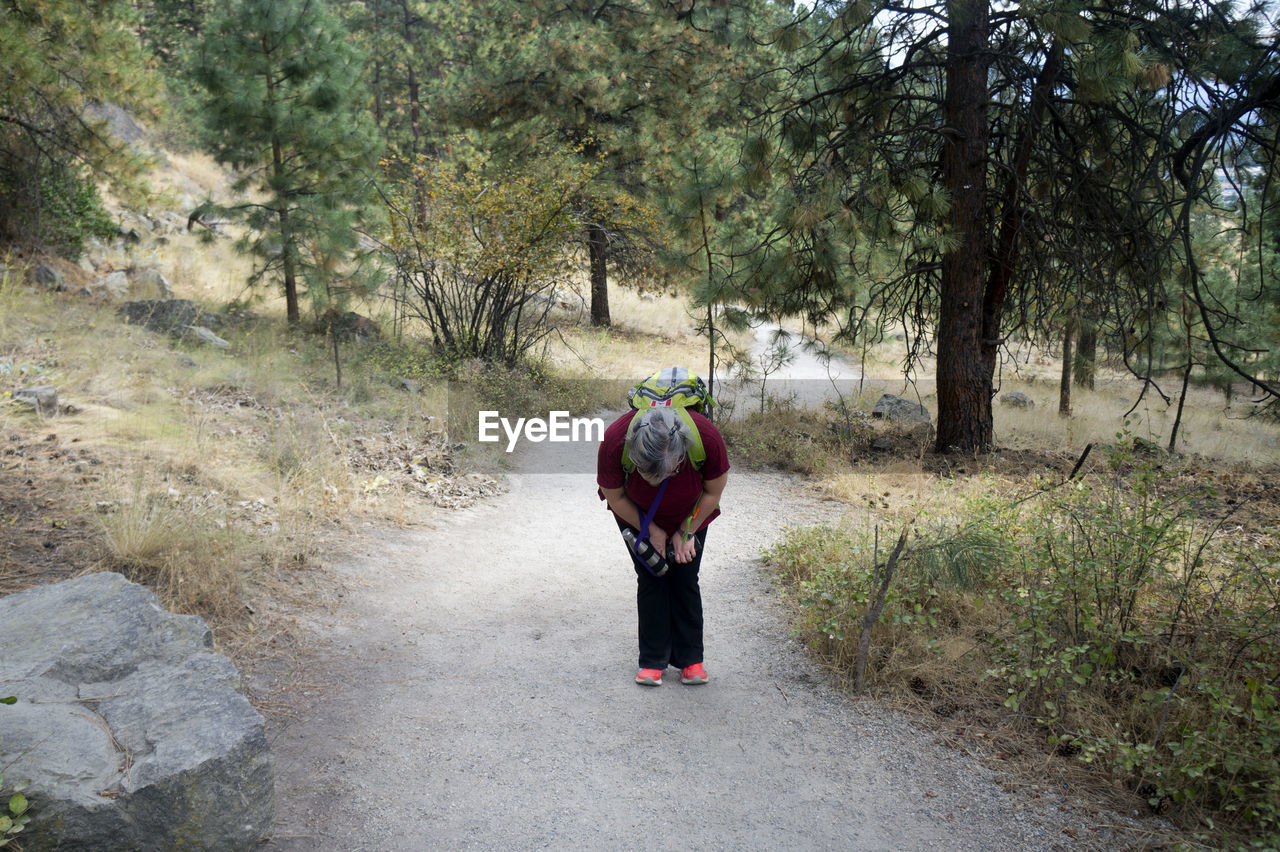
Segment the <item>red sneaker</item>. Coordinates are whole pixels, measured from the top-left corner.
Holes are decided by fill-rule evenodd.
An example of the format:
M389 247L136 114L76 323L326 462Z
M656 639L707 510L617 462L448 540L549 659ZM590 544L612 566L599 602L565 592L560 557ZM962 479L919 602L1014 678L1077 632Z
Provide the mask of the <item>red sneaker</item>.
M662 671L657 669L645 668L640 668L636 676L636 683L641 685L650 686L660 686L662 682Z
M698 663L682 669L681 678L681 683L688 685L697 685L709 683L709 677L702 663Z

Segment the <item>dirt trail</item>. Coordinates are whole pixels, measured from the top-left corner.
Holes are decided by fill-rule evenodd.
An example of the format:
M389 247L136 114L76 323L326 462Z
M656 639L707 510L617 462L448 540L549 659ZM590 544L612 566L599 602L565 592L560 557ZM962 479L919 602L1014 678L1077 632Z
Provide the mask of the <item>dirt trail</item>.
M298 718L271 721L278 776L278 821L271 849L822 849L1031 849L1117 847L1120 840L1090 826L1116 818L1069 807L1056 797L1004 792L992 771L941 746L904 716L837 695L790 635L758 554L785 526L833 517L839 509L808 497L797 480L779 475L731 473L721 518L711 527L702 570L709 686L683 688L671 672L658 690L635 686L635 578L589 473L513 474L509 492L471 509L441 513L432 527L376 532L330 569L346 587L338 606L314 618L317 662L293 695L307 704Z

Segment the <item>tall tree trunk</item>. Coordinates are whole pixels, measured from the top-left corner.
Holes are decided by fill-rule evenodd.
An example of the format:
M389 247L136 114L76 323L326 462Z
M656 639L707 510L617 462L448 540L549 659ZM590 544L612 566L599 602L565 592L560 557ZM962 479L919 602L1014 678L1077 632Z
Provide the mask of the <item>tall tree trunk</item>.
M300 321L295 263L294 236L291 232L288 207L289 192L286 186L283 149L278 133L272 132L272 168L279 205L276 209L280 226L281 247L284 278L283 286L286 305L287 322L291 326L296 326ZM274 104L276 80L269 70L264 76L267 104ZM269 58L272 54L272 48L265 35L261 39L262 55Z
M1063 342L1062 365L1060 383L1059 417L1070 417L1072 412L1071 403L1071 392L1073 368L1073 356L1072 347L1074 338L1076 322L1074 317L1068 319L1063 335Z
M949 216L951 229L958 246L943 257L941 275L941 310L938 332L938 363L937 372L938 424L936 448L940 451L981 451L989 448L993 438L991 402L993 372L986 367L982 346L983 324L983 295L988 259L985 182L988 138L988 0L950 0L947 5L950 26L947 52L945 113L948 130L942 152L944 179L953 201Z
M282 260L284 276L284 293L286 304L286 314L289 325L296 326L300 321L300 317L295 262L294 237L291 232L288 210L282 206L278 211L281 233L281 240Z
M410 124L412 139L412 153L417 154L422 153L421 130L421 110L419 85L415 68L411 58L406 61L407 70L407 96L409 101L410 117ZM401 7L403 14L402 24L403 28L403 34L406 45L413 45L412 26L414 20L409 2L402 2Z
M610 326L610 316L607 285L607 234L601 226L594 224L588 225L587 236L590 272L591 306L591 321L594 326Z
M1174 421L1171 428L1170 438L1167 449L1171 454L1176 452L1176 445L1188 390L1190 377L1195 363L1189 350L1188 355L1188 362L1184 370L1178 404Z
M1097 325L1089 319L1082 319L1079 324L1079 329L1077 337L1077 349L1073 365L1073 375L1076 386L1085 388L1091 391L1095 389L1097 349Z

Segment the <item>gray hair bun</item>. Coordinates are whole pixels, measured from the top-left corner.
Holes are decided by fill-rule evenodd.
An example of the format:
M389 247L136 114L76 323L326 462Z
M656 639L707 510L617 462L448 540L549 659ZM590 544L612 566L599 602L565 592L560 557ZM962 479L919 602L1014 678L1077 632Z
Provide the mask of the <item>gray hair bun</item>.
M652 408L642 412L630 438L628 453L637 470L647 480L656 484L670 476L686 456L691 442L687 424L673 410L666 408Z

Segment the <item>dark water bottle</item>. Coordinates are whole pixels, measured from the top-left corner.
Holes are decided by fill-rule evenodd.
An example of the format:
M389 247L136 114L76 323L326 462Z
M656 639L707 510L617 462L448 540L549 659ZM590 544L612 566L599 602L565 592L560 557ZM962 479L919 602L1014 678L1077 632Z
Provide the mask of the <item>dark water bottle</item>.
M654 576L660 577L667 573L669 566L667 560L655 549L647 538L641 541L637 547L637 535L635 531L628 527L622 530L622 535L628 546L636 557L643 563Z

